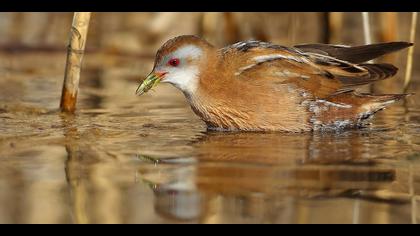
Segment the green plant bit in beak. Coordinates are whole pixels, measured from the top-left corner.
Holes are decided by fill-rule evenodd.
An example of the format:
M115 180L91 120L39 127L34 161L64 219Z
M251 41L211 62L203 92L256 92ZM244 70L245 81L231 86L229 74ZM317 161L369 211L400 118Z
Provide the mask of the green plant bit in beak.
M151 89L156 86L160 81L162 77L157 75L153 73L146 78L138 88L136 91L136 94L140 96L141 95L148 92Z

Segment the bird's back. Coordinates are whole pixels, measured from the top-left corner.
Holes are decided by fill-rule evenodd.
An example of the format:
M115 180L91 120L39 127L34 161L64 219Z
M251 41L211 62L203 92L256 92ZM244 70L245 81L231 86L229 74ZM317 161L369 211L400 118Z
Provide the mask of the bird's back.
M312 44L300 45L291 48L258 41L252 40L251 41L241 42L219 50L219 55L224 79L223 83L230 83L235 84L234 88L240 88L234 93L240 93L244 100L254 100L250 102L261 108L254 107L259 113L278 112L288 112L295 117L305 117L307 124L286 129L284 125L270 126L272 130L301 131L323 129L332 129L352 127L360 127L377 112L386 106L406 96L405 94L385 95L359 94L353 91L359 86L368 84L394 76L398 69L390 64L370 63L366 62L382 55L403 49L412 45L411 43L399 42L385 43L353 47L338 45ZM266 97L278 97L279 101L267 105L267 98L257 98L252 90L259 91L260 96L264 91ZM255 126L258 131L258 120L254 120ZM274 111L272 107L278 105L278 110ZM267 123L267 119L262 119L261 122ZM294 101L284 102L286 98ZM294 109L302 114L292 112ZM297 120L301 123L301 119L291 118ZM272 120L273 124L279 122ZM265 117L262 113L261 117Z

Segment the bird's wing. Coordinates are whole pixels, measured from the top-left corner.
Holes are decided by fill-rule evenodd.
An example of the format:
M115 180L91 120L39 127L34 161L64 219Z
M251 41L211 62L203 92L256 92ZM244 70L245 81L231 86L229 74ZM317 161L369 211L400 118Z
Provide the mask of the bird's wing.
M220 54L223 58L226 70L231 72L234 78L250 82L284 84L293 84L319 98L324 98L341 91L347 91L355 86L367 84L379 80L387 78L395 74L397 70L394 66L387 64L356 64L335 58L324 53L319 53L312 51L303 51L299 49L285 47L263 42L255 41L247 41L238 43L221 50Z
M389 53L391 53L408 47L413 45L412 43L404 42L390 42L386 43L380 43L367 45L357 46L336 45L324 44L305 44L293 46L304 52L310 52L328 56L353 63L363 63Z

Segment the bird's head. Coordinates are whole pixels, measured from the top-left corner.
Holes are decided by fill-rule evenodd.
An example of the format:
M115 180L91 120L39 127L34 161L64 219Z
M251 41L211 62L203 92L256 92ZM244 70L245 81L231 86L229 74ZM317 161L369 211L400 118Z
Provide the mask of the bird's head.
M214 47L206 41L198 37L189 35L175 37L167 41L157 52L154 67L152 71L137 89L137 94L140 95L146 92L155 86L160 82L170 83L185 93L189 94L194 93L198 85L200 69L206 62L208 52Z

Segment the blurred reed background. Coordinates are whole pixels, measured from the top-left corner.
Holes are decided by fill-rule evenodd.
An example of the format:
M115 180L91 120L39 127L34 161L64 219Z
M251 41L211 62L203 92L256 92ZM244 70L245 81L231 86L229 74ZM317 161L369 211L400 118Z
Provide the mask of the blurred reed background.
M93 13L87 43L87 52L97 51L127 55L152 57L161 44L171 37L183 34L195 34L203 37L215 45L220 46L251 38L287 45L319 42L355 45L364 44L364 37L362 17L360 13L243 13L187 13L166 12L162 13ZM0 50L12 51L29 50L60 51L65 49L71 24L73 13L0 13ZM385 12L383 13L369 13L371 36L372 42L397 41L409 41L411 13L403 13ZM401 92L395 89L402 87L402 80L390 80L381 82L374 88L382 92ZM406 52L390 55L381 60L396 64L401 68L399 76L403 77L405 65ZM420 52L415 50L414 59Z
M251 38L270 41L281 44L295 44L311 42L358 44L364 44L362 16L358 12L349 13L250 13L187 13L165 12L163 13L94 13L91 24L88 46L92 49L97 49L122 52L140 52L151 53L166 40L171 37L182 34L196 34L204 37L216 45L221 46L241 40ZM3 46L8 45L18 45L32 47L61 47L67 41L73 13L0 13L0 42ZM377 12L369 14L371 26L373 42L400 40L408 40L411 13Z

